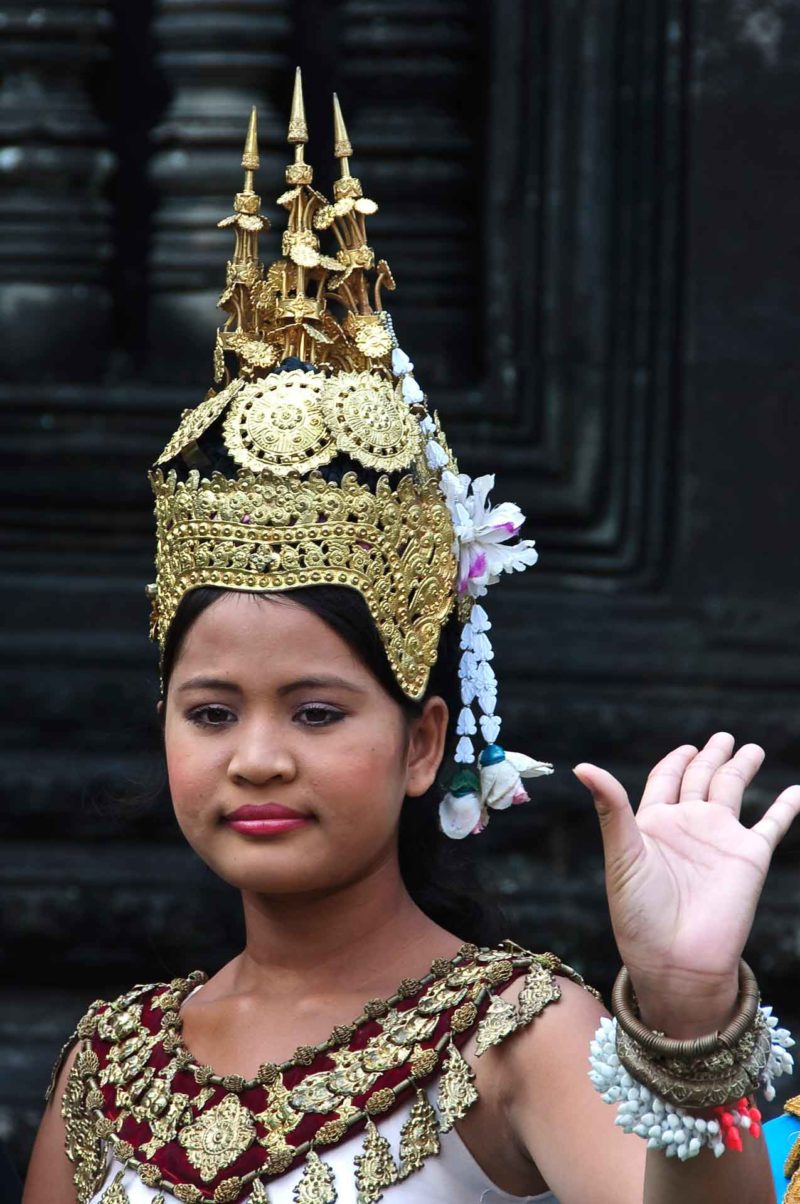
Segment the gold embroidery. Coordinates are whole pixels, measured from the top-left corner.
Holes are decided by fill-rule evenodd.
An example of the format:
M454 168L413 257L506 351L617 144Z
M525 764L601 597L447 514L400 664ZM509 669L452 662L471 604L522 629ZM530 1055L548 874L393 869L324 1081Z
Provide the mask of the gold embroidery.
M303 1176L295 1188L292 1197L294 1204L335 1204L337 1197L333 1173L329 1166L322 1162L314 1151L310 1150L307 1156Z
M379 1132L374 1123L370 1120L367 1125L362 1151L354 1160L355 1180L358 1204L374 1204L382 1198L383 1190L397 1181L398 1169L394 1161L389 1143Z
M197 1169L205 1182L209 1182L223 1169L228 1166L251 1145L255 1138L255 1127L252 1114L242 1106L236 1096L231 1094L226 1096L221 1103L204 1114L190 1126L181 1130L177 1138L186 1150L189 1161Z
M519 1026L519 1021L515 1007L506 1000L499 997L494 997L484 1017L478 1027L476 1041L476 1055L480 1056L490 1047L499 1043L514 1032Z
M454 1031L458 1033L465 1031L473 1024L477 1016L477 1007L472 1003L465 1003L456 1009L453 1014L451 1024Z
M451 1042L438 1089L437 1107L440 1115L440 1127L442 1134L450 1131L456 1121L464 1117L470 1108L478 1100L478 1092L474 1085L474 1074L456 1046Z
M411 1112L401 1131L400 1148L400 1157L401 1161L400 1178L405 1178L420 1167L426 1159L438 1153L440 1148L439 1131L435 1113L423 1091L418 1091L416 1103L412 1106Z
M269 1204L269 1197L266 1189L261 1181L255 1180L252 1185L252 1189L249 1204Z

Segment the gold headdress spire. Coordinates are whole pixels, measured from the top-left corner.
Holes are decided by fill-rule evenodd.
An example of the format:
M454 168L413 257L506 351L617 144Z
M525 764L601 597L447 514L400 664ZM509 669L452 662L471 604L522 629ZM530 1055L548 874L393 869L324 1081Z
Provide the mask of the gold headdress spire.
M334 156L340 160L342 178L350 176L349 158L354 153L348 135L337 94L334 91L333 96L334 126Z
M222 228L233 226L235 231L234 255L227 265L226 286L217 304L228 313L228 317L223 327L217 334L214 356L214 379L220 383L226 376L224 350L235 350L244 361L247 347L253 348L258 322L253 300L253 288L263 277L263 265L259 259L258 238L261 231L269 229L269 221L260 213L261 198L254 190L254 174L260 164L257 135L257 111L254 105L250 115L241 164L245 174L242 191L235 195L232 214L221 220L217 225Z
M257 124L257 110L255 105L252 107L241 164L245 172L243 192L252 192L254 173L260 166L260 161L258 149Z

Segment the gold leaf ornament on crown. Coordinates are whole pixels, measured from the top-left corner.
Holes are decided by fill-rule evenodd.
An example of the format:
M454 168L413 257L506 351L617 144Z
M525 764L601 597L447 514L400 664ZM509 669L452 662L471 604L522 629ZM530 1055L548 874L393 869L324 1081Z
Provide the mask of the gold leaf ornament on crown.
M381 296L395 287L390 267L369 248L364 220L377 209L349 170L350 144L338 100L334 98L334 152L341 165L332 204L313 187L313 171L303 155L308 136L299 68L296 74L288 138L295 151L279 203L289 212L279 258L266 269L259 257L258 238L269 226L254 188L254 174L259 165L256 112L251 113L243 155L244 185L234 200L233 213L218 224L233 229L235 243L219 305L226 317L215 342L214 371L218 389L185 415L151 471L157 522L156 585L149 588L153 608L151 630L162 649L179 603L188 591L207 585L236 590L288 590L314 584L342 585L359 591L369 607L399 685L410 698L421 698L437 653L440 632L455 603L457 563L453 522L439 483L442 470L429 464L421 421L432 423L421 394L410 401L392 370L393 332ZM230 459L231 469L214 468L203 444L212 437ZM378 476L359 481L357 465ZM327 480L324 471L336 460L338 469ZM234 356L239 370L231 377L228 362ZM320 237L332 238L329 252L321 247ZM448 467L458 471L448 451Z

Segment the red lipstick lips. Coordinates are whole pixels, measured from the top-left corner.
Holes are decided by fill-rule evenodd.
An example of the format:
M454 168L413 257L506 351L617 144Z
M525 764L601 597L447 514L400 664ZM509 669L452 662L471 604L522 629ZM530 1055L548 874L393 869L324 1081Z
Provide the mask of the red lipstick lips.
M253 836L274 836L305 825L310 822L310 818L293 809L274 803L246 804L225 817L226 823L238 832Z

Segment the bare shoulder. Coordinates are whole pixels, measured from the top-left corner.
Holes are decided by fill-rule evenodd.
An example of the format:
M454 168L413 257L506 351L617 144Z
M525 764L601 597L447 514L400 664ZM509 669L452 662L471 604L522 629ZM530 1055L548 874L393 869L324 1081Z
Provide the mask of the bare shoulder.
M66 1154L66 1128L62 1113L62 1103L68 1079L80 1050L80 1040L76 1038L74 1043L62 1056L38 1130L29 1164L23 1196L22 1204L76 1204L76 1190L74 1184L72 1166Z

